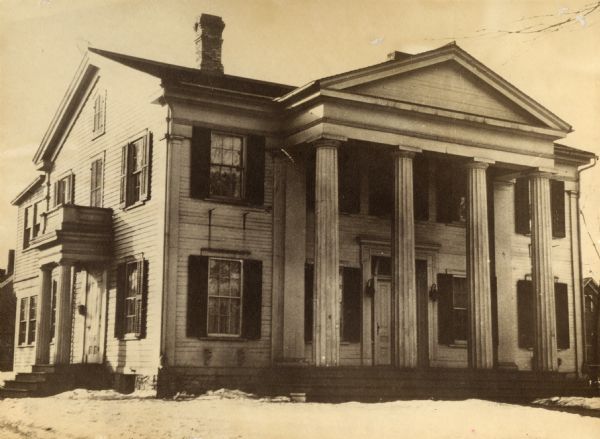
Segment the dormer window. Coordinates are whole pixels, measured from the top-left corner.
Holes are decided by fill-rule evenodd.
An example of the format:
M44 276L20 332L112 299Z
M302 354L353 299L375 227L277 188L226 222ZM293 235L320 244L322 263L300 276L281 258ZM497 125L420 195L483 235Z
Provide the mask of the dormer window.
M93 115L93 128L92 132L94 137L96 137L104 133L105 131L106 105L106 92L103 90L97 93L94 100Z

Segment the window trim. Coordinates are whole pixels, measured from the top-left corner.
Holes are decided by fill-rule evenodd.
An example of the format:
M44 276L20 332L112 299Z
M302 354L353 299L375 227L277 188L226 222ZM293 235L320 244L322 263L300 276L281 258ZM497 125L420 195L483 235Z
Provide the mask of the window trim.
M29 248L31 244L31 241L42 234L42 218L44 214L43 204L44 200L39 200L34 202L33 202L24 209L23 225L23 237L22 244L24 250Z
M98 90L95 95L94 98L92 110L93 110L92 117L92 140L96 139L105 133L106 129L106 99L107 93L105 89L101 90ZM101 124L96 124L96 120L101 120ZM100 107L98 110L98 106Z
M209 184L207 200L211 200L236 204L245 204L247 199L246 189L247 169L247 161L248 137L247 135L231 132L216 130L210 130L210 145L208 171L208 182ZM239 197L224 195L216 195L212 194L212 188L211 169L213 165L212 160L212 156L213 140L215 136L220 136L238 138L242 140L241 164L238 168L241 174L240 185L240 193ZM228 165L217 164L214 166L223 166L231 168L236 168Z
M152 156L151 152L152 146L152 133L146 129L131 137L122 145L121 150L120 181L120 186L119 205L124 210L128 210L146 203L150 198L150 192L151 164ZM139 196L138 200L132 201L131 196L131 179L132 175L131 162L131 147L140 140L142 141L142 146L144 150L144 154L140 172L140 178L143 183L140 183Z
M235 338L235 339L242 338L243 334L243 317L244 283L244 259L208 256L208 265L207 278L208 282L207 287L207 294L206 325L206 334L207 338L224 338L228 339ZM240 307L238 327L238 334L216 333L212 333L209 331L210 323L210 307L209 303L211 297L209 285L210 283L210 262L216 260L239 263L240 269L240 277L239 281L240 285L240 294L238 299ZM213 297L228 297L226 296L212 296ZM229 296L230 299L233 296Z
M37 332L37 313L39 304L37 299L37 295L31 295L29 296L21 297L19 300L19 317L17 321L18 326L17 331L17 347L30 347L36 344ZM31 303L33 298L35 301L35 307L33 315L32 317ZM23 334L23 341L21 338L21 327L24 323L25 327Z
M55 210L65 205L70 205L74 204L74 184L75 174L70 170L60 175L54 182L53 185L53 196L52 209L50 210ZM61 182L65 182L65 195L63 200L59 202L59 196L58 198L59 190L59 185Z
M105 162L105 157L104 153L100 154L100 155L93 157L90 163L90 194L89 205L92 207L103 207L104 203L104 192ZM94 171L94 164L100 163L101 171L100 169L99 184ZM94 197L99 191L99 204L94 203L95 198ZM92 186L95 181L96 183L96 187Z
M122 340L137 340L145 338L146 332L147 315L146 310L147 304L148 282L147 278L148 274L148 260L142 256L124 258L117 266L116 274L117 278L117 293L115 311L115 338ZM135 264L137 268L137 290L134 301L134 308L137 312L132 315L134 319L133 328L134 332L128 331L126 301L129 297L129 290L128 267Z

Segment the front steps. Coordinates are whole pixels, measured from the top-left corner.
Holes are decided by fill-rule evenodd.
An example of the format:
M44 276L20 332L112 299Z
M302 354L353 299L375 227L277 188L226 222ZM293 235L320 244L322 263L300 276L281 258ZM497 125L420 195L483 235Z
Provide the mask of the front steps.
M32 371L28 373L18 373L14 380L5 381L5 387L0 389L0 398L15 398L49 396L79 387L95 389L109 388L111 383L110 376L104 365L98 364L80 364L76 365L36 365L32 366Z

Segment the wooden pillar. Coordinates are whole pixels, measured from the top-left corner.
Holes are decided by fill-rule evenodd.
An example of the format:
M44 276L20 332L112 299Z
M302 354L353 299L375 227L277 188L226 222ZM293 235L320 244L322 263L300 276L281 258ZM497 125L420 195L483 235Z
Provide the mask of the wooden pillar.
M49 345L51 337L50 331L51 325L51 269L43 267L40 269L39 280L38 306L36 318L36 334L35 357L35 364L49 364Z
M534 369L540 371L554 371L558 370L556 335L554 284L552 265L552 242L551 219L550 190L549 173L536 172L530 175L531 211L532 271L535 317L535 336L533 360Z
M468 359L469 367L477 369L490 369L494 366L493 354L491 295L489 241L488 230L488 212L486 174L488 163L478 161L474 161L467 164L467 204L468 208L466 230L467 279L469 300L468 305L468 319L469 323L468 344Z
M59 265L59 278L56 302L56 332L55 341L56 353L55 364L68 364L70 361L71 335L72 318L71 293L72 265Z
M392 223L392 287L394 327L394 363L397 367L408 368L417 367L418 360L417 345L417 310L415 268L415 241L413 191L413 158L416 151L403 149L394 152L394 213Z
M315 187L315 255L313 357L316 366L337 366L339 362L340 324L339 260L339 237L338 188L338 149L340 142L336 140L321 139L315 142L316 154Z

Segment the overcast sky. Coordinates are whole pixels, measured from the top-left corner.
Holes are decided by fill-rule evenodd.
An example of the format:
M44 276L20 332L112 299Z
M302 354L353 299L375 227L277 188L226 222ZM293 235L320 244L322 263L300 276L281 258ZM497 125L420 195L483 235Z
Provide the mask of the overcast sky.
M16 210L9 202L36 176L31 159L88 45L187 66L195 66L193 22L196 16L204 12L222 16L225 21L223 59L226 73L297 85L325 76L383 61L387 53L396 50L413 53L434 48L454 40L469 53L572 125L575 131L562 142L600 155L600 8L586 16L575 11L589 11L595 0L484 0L462 1L440 0L380 0L376 1L282 0L170 0L0 0L0 184L0 267L5 267L7 250L16 246ZM582 239L584 246L584 275L593 269L597 280L600 275L600 260L592 246L588 231L600 248L600 169L600 165L583 174L581 205L587 221L587 229L582 225ZM570 22L543 32L531 32L571 18Z

